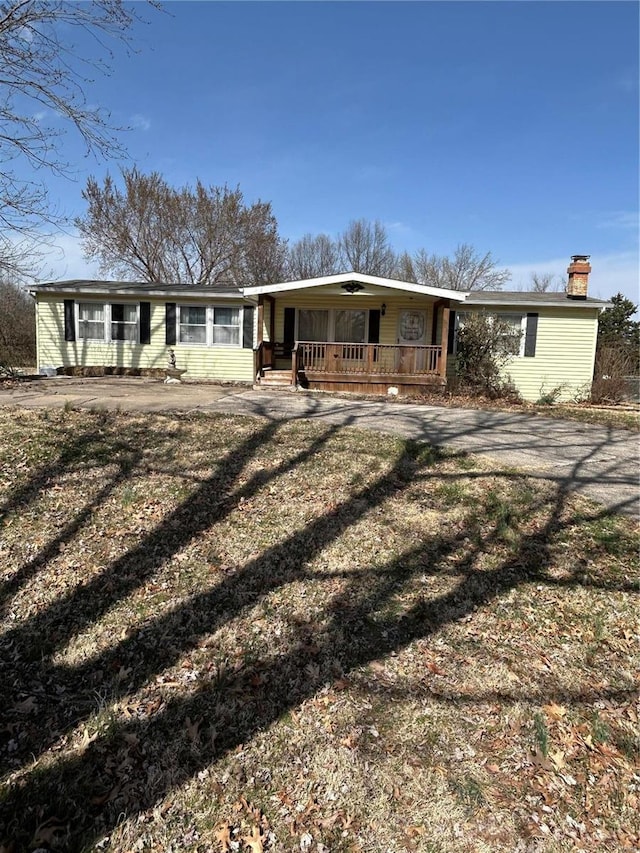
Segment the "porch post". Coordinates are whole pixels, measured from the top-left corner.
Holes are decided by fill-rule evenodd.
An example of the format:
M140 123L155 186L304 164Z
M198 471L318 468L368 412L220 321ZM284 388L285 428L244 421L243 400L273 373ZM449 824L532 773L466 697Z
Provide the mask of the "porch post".
M274 344L275 342L275 305L276 301L274 297L270 295L266 295L270 305L269 328L269 338L271 343Z
M263 343L264 329L264 297L261 293L258 298L257 328L257 343L258 347Z
M439 374L446 383L447 363L447 356L449 329L450 313L449 303L445 302L442 306L441 335L441 353Z

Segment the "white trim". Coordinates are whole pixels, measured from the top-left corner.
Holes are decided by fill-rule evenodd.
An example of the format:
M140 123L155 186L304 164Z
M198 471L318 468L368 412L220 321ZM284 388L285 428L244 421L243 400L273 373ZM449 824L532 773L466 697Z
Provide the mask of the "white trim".
M468 296L467 292L448 290L415 283L356 273L342 273L342 274L297 281L279 283L268 285L245 287L242 291L245 296L252 296L293 291L331 285L337 285L353 281L366 285L374 286L440 298L450 299L459 302L464 302ZM357 297L357 293L352 296Z
M244 313L242 303L231 307L237 308L239 317L239 326L225 326L218 324L220 328L238 328L238 343L226 343L214 342L213 338L214 320L214 314L215 308L228 309L229 305L205 304L201 302L176 302L176 325L175 334L176 342L175 347L198 348L210 348L243 349ZM206 325L205 342L180 342L180 316L181 308L193 308L205 308Z
M75 336L76 342L93 343L101 343L109 345L125 345L140 344L140 302L127 301L123 302L117 299L105 301L104 299L83 299L81 300L74 300L74 308ZM112 318L112 304L121 305L133 305L136 309L136 336L134 340L124 339L125 340L113 339L111 336ZM79 309L81 304L96 305L101 305L103 309L103 323L104 329L102 338L85 338L80 336L80 322Z
M508 296L501 298L497 296L490 298L477 299L474 297L482 291L477 291L472 294L468 294L473 297L466 303L465 307L481 308L487 306L498 306L505 309L510 308L533 308L542 307L547 308L594 309L605 308L612 304L608 301L594 299L584 300L572 299L568 298L564 301L558 300L527 300L524 293L525 298L510 301Z
M194 288L187 285L172 290L142 289L138 286L129 288L107 289L90 285L72 285L62 282L59 288L48 284L40 285L34 285L29 288L29 293L44 296L49 294L53 296L85 294L116 302L122 296L138 300L147 301L149 297L172 301L172 299L184 299L187 291L188 298L222 300L243 300L241 289L233 293L215 292ZM250 300L254 305L256 300Z

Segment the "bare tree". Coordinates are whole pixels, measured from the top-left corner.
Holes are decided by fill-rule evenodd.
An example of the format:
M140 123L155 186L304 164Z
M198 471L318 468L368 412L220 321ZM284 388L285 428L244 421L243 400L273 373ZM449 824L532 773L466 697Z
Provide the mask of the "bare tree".
M397 256L395 269L393 277L402 281L417 282L415 267L413 259L407 251L404 251Z
M364 219L352 220L338 239L340 264L344 271L350 271L385 277L389 277L393 275L396 264L396 255L390 245L386 231L383 225L378 220L372 223Z
M531 275L531 285L529 289L533 292L543 293L546 292L555 292L565 290L565 283L561 276L557 276L551 273L541 273L533 272Z
M299 280L340 273L338 244L329 235L322 233L315 236L307 234L294 243L289 247L287 261L287 275L292 280Z
M512 278L509 269L498 269L490 251L481 256L471 244L458 244L452 258L427 253L424 249L418 251L413 259L415 278L416 282L436 287L460 291L483 290L499 290Z
M35 305L33 300L20 286L0 277L0 375L13 375L19 367L34 366L36 361L35 322Z
M239 188L205 187L199 180L195 187L172 188L157 172L145 175L134 169L123 171L124 189L120 189L108 174L101 186L93 176L88 180L83 196L88 203L87 214L76 221L87 259L98 261L101 271L127 279L211 285L222 281L239 284L261 283L281 274L284 257L284 247L277 234L277 225L269 203L259 201L247 207Z
M239 255L239 261L232 273L232 278L239 283L261 285L282 281L286 277L287 249L286 240L279 238L277 222L272 213L270 203L258 202L245 210L242 243L242 250Z
M91 78L95 72L108 73L112 54L109 43L129 43L131 26L139 17L135 8L118 0L99 0L89 3L72 3L59 0L0 0L0 227L0 265L12 272L24 263L19 241L36 236L43 223L60 222L62 218L49 204L46 181L48 174L68 174L72 168L61 149L65 130L73 129L85 143L87 151L112 158L124 153L108 113L92 103ZM99 56L94 59L78 57L73 33L91 34Z

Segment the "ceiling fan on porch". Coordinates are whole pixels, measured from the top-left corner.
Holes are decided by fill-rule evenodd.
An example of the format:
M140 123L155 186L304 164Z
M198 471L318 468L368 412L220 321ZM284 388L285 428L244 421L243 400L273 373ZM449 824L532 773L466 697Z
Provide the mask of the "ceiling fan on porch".
M354 281L350 281L342 284L340 288L349 294L355 294L365 289L361 283Z

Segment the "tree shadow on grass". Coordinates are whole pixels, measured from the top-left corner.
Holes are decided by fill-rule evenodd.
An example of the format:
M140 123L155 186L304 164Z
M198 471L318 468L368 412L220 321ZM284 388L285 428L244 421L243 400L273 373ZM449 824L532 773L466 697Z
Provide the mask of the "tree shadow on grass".
M30 772L28 763L92 713L96 703L88 687L96 670L107 674L100 686L109 702L124 702L222 626L242 616L276 589L312 578L308 563L383 503L428 475L441 454L409 442L390 470L290 536L246 562L238 571L76 666L52 664L49 658L67 641L133 590L161 563L281 473L292 472L321 449L339 428L329 427L304 449L271 471L260 471L239 486L238 478L261 445L275 438L278 424L269 423L257 430L222 461L219 469L138 545L99 576L4 636L3 645L15 652L5 680L14 696L27 693L35 680L48 686L12 759L24 761L24 771L7 791L0 806L3 832L26 846L43 818L55 816L69 828L63 846L68 850L82 850L115 827L124 812L129 816L148 810L199 771L264 730L333 679L430 636L528 581L548 582L554 541L567 524L566 493L561 487L529 509L544 513L546 524L527 535L493 568L478 571L478 559L500 539L502 519L477 521L482 507L470 507L456 527L428 538L381 565L365 566L324 602L318 629L291 623L289 648L265 652L235 668L218 670L199 681L186 697L165 698L143 716L121 716L72 754ZM450 576L455 580L450 590L433 597L420 597L398 614L388 605L418 577ZM157 773L136 779L130 762L114 763L124 744L144 744ZM201 741L197 752L184 743L186 720L205 723L212 736Z

